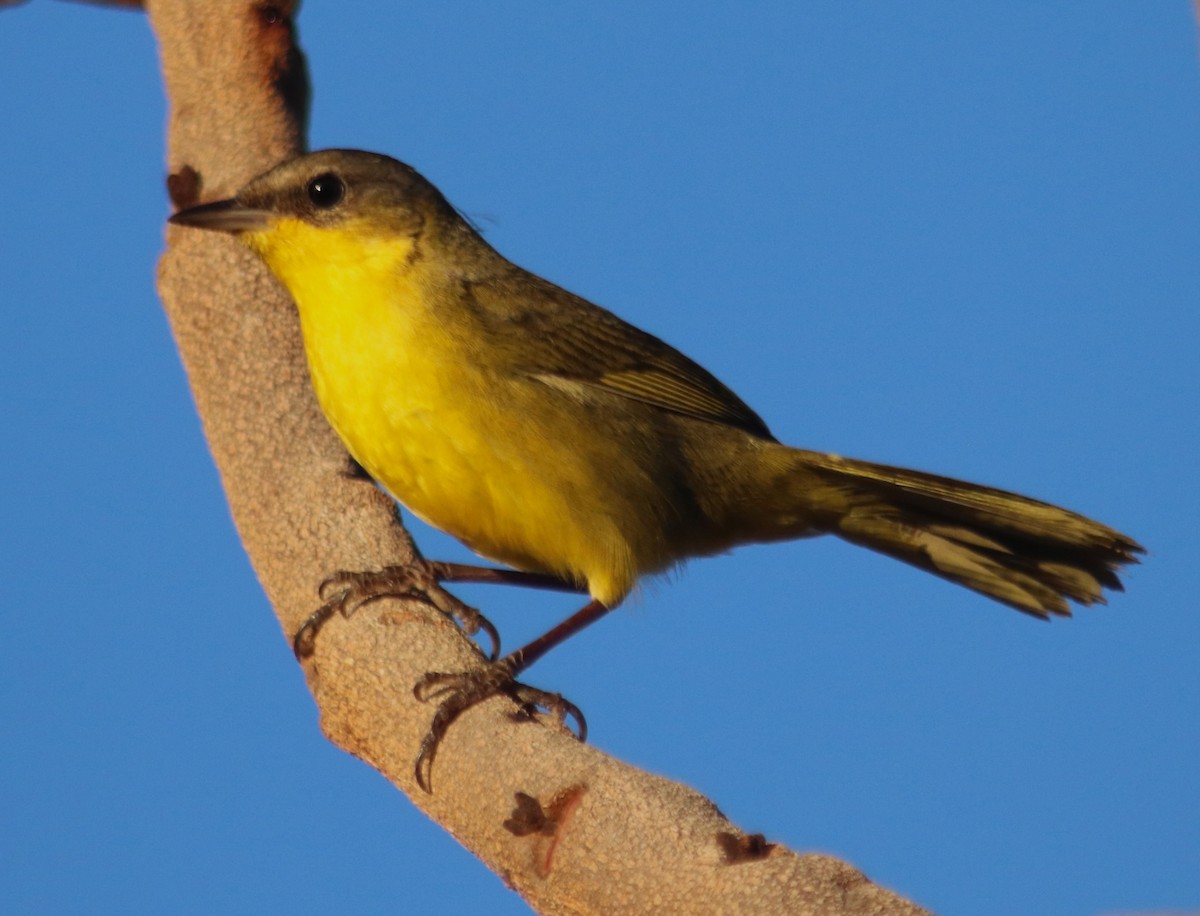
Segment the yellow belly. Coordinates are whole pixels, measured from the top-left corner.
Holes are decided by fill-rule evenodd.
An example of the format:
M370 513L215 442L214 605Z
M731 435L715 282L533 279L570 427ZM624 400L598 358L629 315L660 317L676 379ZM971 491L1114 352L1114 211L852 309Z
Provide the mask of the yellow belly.
M619 444L600 442L573 410L558 410L552 402L565 396L544 389L536 380L509 374L461 342L461 326L449 328L417 275L389 273L387 284L372 284L373 271L339 275L324 268L320 282L289 283L297 300L314 387L322 409L357 461L389 492L416 515L463 541L479 554L517 568L548 573L588 588L593 596L613 606L626 596L640 573L669 564L668 558L630 541L637 498L596 492L596 468L618 459Z

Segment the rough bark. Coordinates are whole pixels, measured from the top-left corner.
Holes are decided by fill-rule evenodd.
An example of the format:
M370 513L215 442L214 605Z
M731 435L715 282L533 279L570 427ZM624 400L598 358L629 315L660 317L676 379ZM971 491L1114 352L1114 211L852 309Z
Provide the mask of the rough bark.
M918 913L920 909L873 884L851 866L829 857L797 854L743 834L706 799L681 785L638 771L547 725L514 719L512 703L496 699L470 711L453 726L438 755L432 795L415 787L412 765L433 709L413 699L412 686L424 672L458 670L481 663L481 656L455 626L421 602L388 600L366 606L347 622L337 618L322 633L306 672L328 739L376 768L543 913ZM347 454L323 420L310 390L295 311L261 266L228 237L170 228L159 274L160 290L239 533L288 639L315 607L317 583L335 570L375 568L407 560L414 550L389 501L368 483L347 476ZM148 0L147 9L158 40L170 107L168 139L169 189L176 207L229 195L254 174L302 151L306 82L290 24L292 4L218 0Z

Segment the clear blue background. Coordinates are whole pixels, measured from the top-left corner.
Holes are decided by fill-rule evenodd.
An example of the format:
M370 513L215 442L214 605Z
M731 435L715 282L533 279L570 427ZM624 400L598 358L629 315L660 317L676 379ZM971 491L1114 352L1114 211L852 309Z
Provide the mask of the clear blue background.
M596 746L709 794L737 824L792 847L843 855L876 880L944 913L1078 914L1200 906L1200 678L1198 420L1200 96L1194 23L1188 2L874 2L312 3L298 21L315 88L311 143L381 149L415 164L480 223L507 256L663 336L725 379L789 442L1001 484L1093 514L1142 540L1152 553L1110 605L1046 626L893 562L829 540L755 548L691 565L536 666L529 679L567 694L587 711ZM0 467L0 620L0 900L9 912L523 913L522 902L367 767L323 741L311 699L235 535L153 285L165 220L163 99L154 40L141 14L43 1L0 11ZM573 609L572 599L497 589L472 592L514 646ZM422 529L428 554L465 558L462 547Z

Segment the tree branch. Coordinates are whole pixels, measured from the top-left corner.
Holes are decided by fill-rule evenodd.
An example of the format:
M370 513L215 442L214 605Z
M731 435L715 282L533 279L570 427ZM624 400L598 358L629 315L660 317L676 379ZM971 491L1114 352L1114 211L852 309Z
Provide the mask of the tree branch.
M605 913L653 910L683 913L918 913L920 909L876 886L845 863L823 856L801 856L738 831L709 801L681 785L638 771L556 729L517 719L511 702L496 699L469 711L451 728L438 755L432 796L415 788L413 763L433 709L413 699L412 686L427 671L456 671L481 664L481 655L455 626L423 602L387 600L367 604L349 622L338 619L323 630L306 671L329 740L374 766L543 913ZM414 550L388 499L368 483L347 474L346 453L320 414L309 385L295 309L258 263L228 238L171 228L159 272L159 287L239 533L288 639L315 607L317 583L336 570L375 568L411 559ZM230 195L248 178L301 151L307 95L304 68L290 23L293 4L219 0L150 0L146 5L158 40L171 110L168 137L169 189L176 207Z

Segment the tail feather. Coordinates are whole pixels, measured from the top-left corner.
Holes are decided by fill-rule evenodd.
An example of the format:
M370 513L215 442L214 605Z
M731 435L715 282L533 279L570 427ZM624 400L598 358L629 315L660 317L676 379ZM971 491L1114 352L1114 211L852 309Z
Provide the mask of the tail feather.
M1051 614L1070 616L1069 600L1085 605L1104 602L1104 589L1123 590L1117 572L1123 565L1135 563L1143 547L1112 528L1065 509L1006 491L916 471L807 452L805 464L846 495L848 510L835 521L832 531L847 540L888 555L972 589L1023 612L1046 619Z

